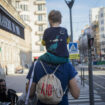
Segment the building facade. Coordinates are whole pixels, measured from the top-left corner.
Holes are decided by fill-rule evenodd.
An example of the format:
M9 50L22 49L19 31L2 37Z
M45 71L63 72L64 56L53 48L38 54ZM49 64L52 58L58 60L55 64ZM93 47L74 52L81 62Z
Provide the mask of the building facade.
M90 16L89 20L92 31L92 34L94 38L94 51L93 56L94 54L94 59L100 59L101 48L100 43L100 38L99 25L99 21L100 21L99 17L99 13L101 8L93 8L91 9L90 10Z
M39 56L45 52L45 50L43 46L41 45L41 41L44 30L47 28L47 24L46 11L46 0L8 0L10 4L11 3L14 7L19 13L21 17L25 22L27 24L32 28L31 38L32 40L32 58L33 58L37 56Z
M104 7L100 9L99 14L99 26L100 40L101 50L101 54L102 60L105 60L105 7Z
M5 69L7 69L11 71L12 71L12 69L14 70L20 66L24 67L26 65L30 66L32 61L31 54L32 54L31 41L31 31L32 31L30 27L24 23L24 22L20 17L16 10L4 0L0 0L0 66Z
M89 22L90 24L95 21L98 21L99 19L98 20L99 16L98 17L100 9L101 8L91 8L89 14Z

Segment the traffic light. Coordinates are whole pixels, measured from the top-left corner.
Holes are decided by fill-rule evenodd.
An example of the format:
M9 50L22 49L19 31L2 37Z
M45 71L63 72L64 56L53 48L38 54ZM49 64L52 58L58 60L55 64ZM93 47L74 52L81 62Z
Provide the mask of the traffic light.
M89 48L93 47L94 39L95 38L88 38L88 48L91 49Z

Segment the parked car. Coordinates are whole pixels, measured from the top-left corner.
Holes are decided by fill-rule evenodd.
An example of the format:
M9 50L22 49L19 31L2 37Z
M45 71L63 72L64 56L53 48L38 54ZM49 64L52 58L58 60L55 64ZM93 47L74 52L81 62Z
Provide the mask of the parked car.
M23 69L22 66L18 66L17 68L16 66L15 73L22 74L23 73Z

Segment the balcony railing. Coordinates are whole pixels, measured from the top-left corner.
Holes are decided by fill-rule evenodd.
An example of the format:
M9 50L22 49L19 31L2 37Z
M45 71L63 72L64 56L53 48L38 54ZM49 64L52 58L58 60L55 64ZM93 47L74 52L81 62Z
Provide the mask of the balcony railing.
M42 41L38 41L34 44L41 46L42 45L41 42Z
M22 11L21 8L17 8L16 10L20 13Z
M36 20L35 25L46 25L47 24L46 21L37 21Z
M35 34L36 35L40 36L43 35L44 32L42 31L36 31Z
M42 4L46 4L46 1L44 0L36 0L34 3L34 5Z
M44 14L45 16L46 12L45 10L41 11L35 11L34 14L36 15L40 14Z

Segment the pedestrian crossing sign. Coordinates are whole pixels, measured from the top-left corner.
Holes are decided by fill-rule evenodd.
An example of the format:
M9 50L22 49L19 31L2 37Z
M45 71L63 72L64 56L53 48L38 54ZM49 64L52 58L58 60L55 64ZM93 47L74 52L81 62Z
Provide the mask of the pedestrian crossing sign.
M78 47L77 43L72 42L72 43L69 44L69 53L71 54L78 53Z
M70 59L80 59L79 51L78 48L78 44L73 42L72 42L70 43L69 44L69 55Z

